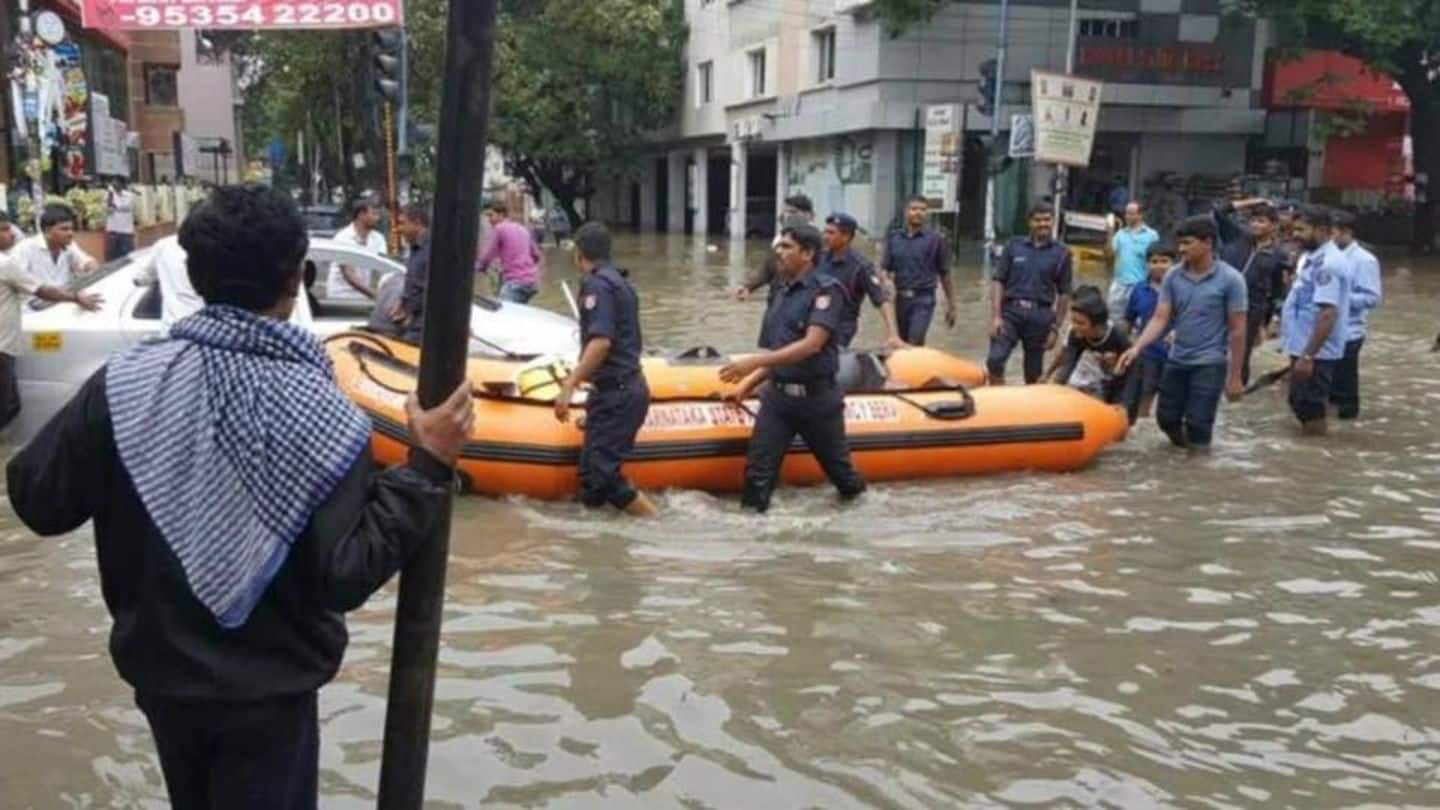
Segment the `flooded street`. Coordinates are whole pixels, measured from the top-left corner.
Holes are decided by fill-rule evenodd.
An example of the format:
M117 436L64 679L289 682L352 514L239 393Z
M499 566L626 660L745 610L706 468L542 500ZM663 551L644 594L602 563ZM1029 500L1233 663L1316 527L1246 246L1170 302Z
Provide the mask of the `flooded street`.
M1229 807L1440 807L1440 354L1429 353L1440 323L1440 265L1385 258L1385 299L1364 350L1364 417L1321 441L1301 441L1278 386L1222 409L1212 457L1192 461L1169 450L1151 422L1078 475L1019 475L877 486L856 505L840 508L831 489L781 490L768 517L741 515L733 499L686 491L661 495L662 520L641 524L569 504L463 498L456 514L428 790L432 807L678 808ZM47 542L34 539L5 508L0 527L0 808L165 808L158 760L131 692L112 670L90 529ZM726 290L743 276L747 258L683 237L628 237L620 256L639 288L650 347L749 349L758 330L761 303L735 303ZM374 807L395 597L393 584L351 618L352 642L339 678L321 693L323 808ZM959 272L961 325L932 329L932 345L981 360L985 345L981 276L972 250ZM559 279L573 279L568 254L551 249L546 289L536 304L565 310ZM867 307L859 344L878 343L877 314Z

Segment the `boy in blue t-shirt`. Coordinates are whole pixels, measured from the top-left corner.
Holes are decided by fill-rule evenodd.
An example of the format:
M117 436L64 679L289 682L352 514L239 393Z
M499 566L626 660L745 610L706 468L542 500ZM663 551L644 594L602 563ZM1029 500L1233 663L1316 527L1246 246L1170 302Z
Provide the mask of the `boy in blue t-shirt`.
M1166 275L1178 260L1178 252L1173 246L1157 242L1147 248L1146 257L1148 276L1147 283L1135 286L1126 309L1125 320L1132 328L1132 337L1140 334L1155 312L1159 300L1162 283ZM1130 375L1125 396L1130 421L1133 425L1139 415L1149 418L1169 350L1171 332L1166 338L1146 348L1142 353L1136 371Z

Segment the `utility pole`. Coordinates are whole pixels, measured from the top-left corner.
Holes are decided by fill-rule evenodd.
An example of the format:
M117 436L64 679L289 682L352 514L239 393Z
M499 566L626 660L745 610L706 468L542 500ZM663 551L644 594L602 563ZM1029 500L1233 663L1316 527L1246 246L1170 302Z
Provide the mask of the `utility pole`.
M443 96L440 113L429 280L425 300L418 393L423 408L437 407L465 380L480 201L491 95L490 85L497 0L449 0ZM398 596L378 800L378 810L422 810L444 595L453 494L440 507L433 535L415 553L402 572Z
M1052 237L1058 241L1064 214L1064 209L1069 186L1069 165L1057 165L1056 182L1054 193L1054 204L1055 214L1052 227ZM1068 32L1065 72L1067 76L1073 75L1074 69L1077 30L1078 0L1070 0L1069 9Z
M30 11L30 0L18 0L19 18L19 34L17 38L17 54L22 63L23 77L22 106L28 156L27 167L34 214L34 231L39 232L38 222L45 205L45 194L43 184L43 148L39 125L38 81L35 70L35 44L34 21Z
M990 149L986 157L986 167L987 179L984 228L985 244L982 264L987 282L991 275L993 256L997 231L995 219L996 209L996 185L992 159L998 144L1005 72L1005 62L1008 34L1008 0L1001 0L994 87L991 106Z

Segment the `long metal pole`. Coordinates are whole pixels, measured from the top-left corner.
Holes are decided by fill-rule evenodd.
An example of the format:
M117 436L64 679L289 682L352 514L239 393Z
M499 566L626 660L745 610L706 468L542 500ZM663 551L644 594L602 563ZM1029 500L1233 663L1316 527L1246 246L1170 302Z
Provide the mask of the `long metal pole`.
M1058 239L1063 218L1066 199L1069 188L1069 166L1057 165L1057 186L1055 194L1055 215L1053 221L1053 238ZM1073 75L1075 58L1078 12L1078 0L1070 0L1069 9L1068 32L1065 71L1066 75Z
M396 155L394 133L394 107L387 101L382 104L385 148L386 196L385 204L390 212L392 224L398 215L399 210L397 202L398 196L396 177ZM392 225L388 233L387 249L390 255L400 255L399 231Z
M480 200L488 125L496 0L452 0L449 4L443 93L439 119L436 192L432 227L429 279L426 291L418 395L424 408L439 405L465 378ZM377 808L381 810L422 810L434 694L435 671L442 620L452 501L447 499L437 520L436 533L416 553L401 573Z
M991 139L991 151L986 156L986 167L987 179L985 209L985 245L982 263L987 284L991 275L992 261L997 231L995 219L997 210L996 199L996 183L991 158L998 146L1001 110L1005 77L1005 66L1008 35L1008 0L1001 0L996 62L996 74L993 98L990 133Z

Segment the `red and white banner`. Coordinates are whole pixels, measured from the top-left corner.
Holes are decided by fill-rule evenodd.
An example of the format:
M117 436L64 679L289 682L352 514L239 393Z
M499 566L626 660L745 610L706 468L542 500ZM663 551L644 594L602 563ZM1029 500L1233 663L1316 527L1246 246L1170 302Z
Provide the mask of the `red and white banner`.
M187 28L208 29L325 29L396 27L403 23L403 0L312 0L303 2L296 0L250 0L243 2L232 0L83 0L83 25L88 28L104 29L155 30Z

